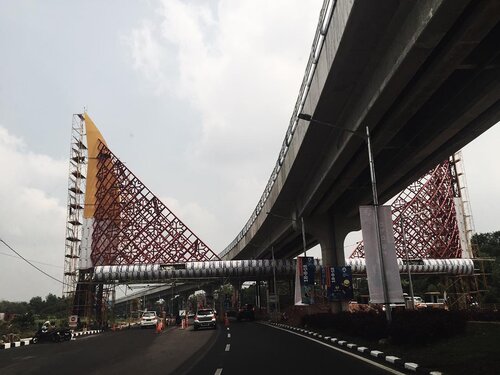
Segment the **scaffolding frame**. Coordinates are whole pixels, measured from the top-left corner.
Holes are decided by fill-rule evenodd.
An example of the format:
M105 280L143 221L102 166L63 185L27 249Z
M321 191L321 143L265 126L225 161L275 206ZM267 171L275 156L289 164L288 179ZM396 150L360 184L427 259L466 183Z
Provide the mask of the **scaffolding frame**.
M68 188L67 211L65 249L63 295L65 297L73 298L75 293L78 279L78 261L80 253L80 246L82 235L82 227L87 167L87 148L85 140L85 127L83 114L74 114L72 118L72 126L70 146L69 171L68 176Z
M96 202L92 239L92 262L94 266L111 265L152 264L167 263L182 263L190 261L221 260L218 256L198 237L141 182L104 144L99 143Z
M455 159L451 157L438 165L416 181L411 184L399 194L391 205L396 254L398 258L406 258L406 251L409 259L449 259L462 257L462 249L455 205L456 198L460 197L460 191L456 177ZM364 258L364 245L361 240L349 258ZM404 237L402 225L404 225Z

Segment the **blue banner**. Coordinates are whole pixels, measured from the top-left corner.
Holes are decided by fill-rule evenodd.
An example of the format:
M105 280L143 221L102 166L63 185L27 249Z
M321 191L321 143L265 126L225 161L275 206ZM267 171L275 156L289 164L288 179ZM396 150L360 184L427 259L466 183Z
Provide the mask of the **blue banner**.
M352 271L350 266L341 266L339 267L329 267L328 273L330 277L327 281L328 287L327 292L329 301L338 301L353 300Z
M314 290L315 274L315 265L313 257L298 257L297 261L299 265L301 293L302 301L303 304L314 304L314 298L313 294Z

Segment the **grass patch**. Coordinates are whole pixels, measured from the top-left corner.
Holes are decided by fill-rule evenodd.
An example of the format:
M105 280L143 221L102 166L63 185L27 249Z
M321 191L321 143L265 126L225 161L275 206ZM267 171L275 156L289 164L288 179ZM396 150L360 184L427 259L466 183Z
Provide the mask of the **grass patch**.
M347 340L359 345L367 346L372 350L379 350L388 355L395 355L408 362L415 362L421 366L448 374L498 374L500 370L499 362L500 354L500 323L485 323L467 322L465 333L430 344L420 346L416 345L409 345L379 344L378 341L363 339L345 334L331 329L322 329L322 334Z

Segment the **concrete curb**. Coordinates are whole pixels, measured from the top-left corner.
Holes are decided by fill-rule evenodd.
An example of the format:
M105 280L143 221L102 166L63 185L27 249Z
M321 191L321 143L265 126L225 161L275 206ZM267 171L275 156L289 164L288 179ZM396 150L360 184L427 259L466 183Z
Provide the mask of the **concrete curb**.
M24 338L26 339L22 339L19 341L14 341L16 342L0 344L0 350L5 349L9 349L18 347L25 346L32 344L32 338Z
M84 336L97 334L103 332L102 330L86 330L88 331L84 331L74 332L72 334L72 338L78 337L80 336Z
M373 350L335 337L326 336L324 337L317 333L304 329L279 323L269 322L268 324L284 329L294 331L305 336L309 336L315 339L323 341L336 346L342 347L344 350L349 349L353 352L360 353L372 359L374 358L387 363L398 369L405 369L417 373L433 375L442 375L441 372L428 369L423 367L418 364L411 362L406 362L402 359L398 357L390 355L387 355L383 352L377 350Z
M6 349L10 349L20 347L22 346L33 345L33 338L24 338L19 341L11 342L13 343L8 343L0 344L0 350ZM103 332L102 330L88 330L90 331L86 331L72 332L72 339L73 339L80 336L84 336L97 334Z

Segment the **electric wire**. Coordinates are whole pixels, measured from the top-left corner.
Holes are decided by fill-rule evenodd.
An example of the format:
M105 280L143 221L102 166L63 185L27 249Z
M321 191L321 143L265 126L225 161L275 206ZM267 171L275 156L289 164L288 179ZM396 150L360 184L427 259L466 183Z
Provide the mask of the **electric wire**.
M48 266L59 268L63 268L63 267L56 265L42 262L29 259L31 262ZM0 252L0 255L11 257L16 259L20 259L18 256L2 252Z
M64 285L68 285L67 284L60 280L47 273L35 265L27 259L25 258L8 244L1 238L0 237L0 242L1 242L8 248L12 251L19 257L34 268L48 277Z

